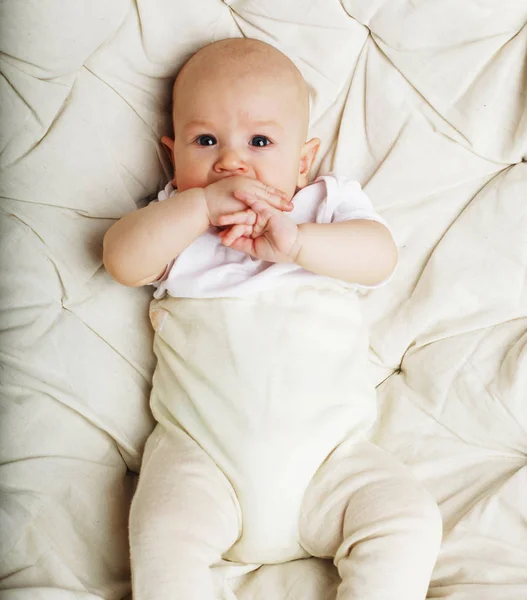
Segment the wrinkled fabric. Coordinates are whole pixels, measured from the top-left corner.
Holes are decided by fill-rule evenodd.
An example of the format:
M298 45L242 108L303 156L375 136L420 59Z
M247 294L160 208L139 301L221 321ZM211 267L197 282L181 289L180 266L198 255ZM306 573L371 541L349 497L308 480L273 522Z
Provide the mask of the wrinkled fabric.
M241 298L188 299L167 297L152 303L153 323L157 327L154 342L157 366L154 374L151 407L156 420L168 431L175 427L183 430L208 454L234 487L244 521L243 535L227 555L229 559L246 563L272 563L304 557L297 534L301 503L309 482L319 467L341 442L365 435L376 417L376 396L368 362L368 338L357 295L340 284L314 278L315 286L297 288L293 283Z
M391 456L369 442L357 439L344 442L323 463L309 482L292 527L282 519L287 503L287 491L274 487L273 518L266 511L270 503L240 504L241 497L204 449L179 427L158 425L146 445L142 469L130 514L130 538L134 600L170 600L174 598L193 600L215 600L226 597L222 582L216 575L224 565L233 565L231 558L265 557L266 561L282 561L288 548L298 558L312 556L333 559L342 581L338 589L337 600L357 597L366 600L423 600L440 546L442 526L440 513L434 499L411 475L409 470ZM254 530L254 516L262 518L264 527ZM254 478L265 476L254 462ZM253 571L259 565L248 563L245 568Z
M245 35L273 43L296 63L310 86L312 101L310 133L323 140L313 175L334 171L359 182L378 212L389 223L399 247L399 266L390 284L360 297L370 336L370 362L379 397L379 416L371 438L405 463L439 502L444 522L443 546L432 579L429 597L451 600L524 600L527 596L527 467L527 351L527 214L527 95L525 73L527 6L519 0L373 1L204 0L198 4L181 0L97 0L20 2L8 0L1 3L0 246L1 403L0 436L0 594L7 600L120 600L131 590L126 521L144 446L155 424L148 407L154 360L148 310L151 290L122 288L102 268L102 236L114 220L148 202L171 176L170 164L157 140L171 131L170 104L172 78L191 53L212 40ZM329 561L306 559L253 571L223 565L214 570L227 599L333 600L339 576Z

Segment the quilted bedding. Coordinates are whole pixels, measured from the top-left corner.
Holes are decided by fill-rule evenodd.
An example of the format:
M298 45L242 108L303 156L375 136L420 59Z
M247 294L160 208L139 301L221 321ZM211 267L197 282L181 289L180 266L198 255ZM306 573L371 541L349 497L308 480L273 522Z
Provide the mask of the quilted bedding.
M170 91L173 77L187 56L209 41L244 35L273 43L296 62L312 90L311 134L323 140L316 171L333 170L358 180L393 230L400 250L400 265L390 285L364 295L361 300L371 328L371 358L377 378L380 416L371 438L405 462L436 497L444 519L444 541L428 597L452 600L526 600L527 592L527 2L523 0L288 0L135 0L26 0L4 0L0 5L1 37L1 284L0 597L6 600L119 600L130 593L126 520L145 441L154 426L147 403L154 364L147 311L151 289L127 289L112 281L101 266L101 237L114 220L141 205L166 183L171 169L157 140L170 131ZM255 570L218 566L216 573L224 599L332 600L338 580L334 567L327 561L309 559Z

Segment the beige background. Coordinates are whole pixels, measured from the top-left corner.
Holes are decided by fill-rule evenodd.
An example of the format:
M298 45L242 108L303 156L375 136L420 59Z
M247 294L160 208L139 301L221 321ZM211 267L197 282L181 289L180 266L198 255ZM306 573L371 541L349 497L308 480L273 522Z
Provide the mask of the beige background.
M407 463L438 499L445 521L445 540L428 597L452 600L524 600L527 596L527 86L527 3L523 0L373 0L256 0L252 1L120 0L7 0L1 3L1 245L1 359L2 365L0 598L8 600L116 600L128 595L127 509L144 442L154 425L147 406L153 363L147 308L151 290L128 290L113 282L101 267L101 239L111 222L140 205L166 183L170 170L157 139L170 131L170 82L185 58L208 41L241 35L259 38L275 45L295 61L311 87L313 101L311 133L324 139L317 171L333 170L358 180L393 228L400 250L400 264L392 284L361 298L372 329L371 357L376 367L381 413L373 438ZM331 600L337 577L330 564L312 559L259 570L240 579L241 570L215 570L224 599Z

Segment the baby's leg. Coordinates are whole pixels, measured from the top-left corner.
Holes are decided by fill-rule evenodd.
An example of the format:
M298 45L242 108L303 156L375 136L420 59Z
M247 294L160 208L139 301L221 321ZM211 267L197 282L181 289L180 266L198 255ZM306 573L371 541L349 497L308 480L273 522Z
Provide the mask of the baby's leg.
M239 536L240 526L237 502L228 482L211 458L186 434L178 430L167 432L159 424L147 443L137 490L132 502L130 518L130 535L133 595L135 600L214 600L215 596L210 569L210 565L220 560L222 554L232 546Z
M413 477L409 470L391 456L368 442L342 445L320 468L308 487L303 504L300 525L301 543L308 552L318 557L333 558L342 579L336 600L425 600L431 575L440 547L442 527L439 511L434 500Z

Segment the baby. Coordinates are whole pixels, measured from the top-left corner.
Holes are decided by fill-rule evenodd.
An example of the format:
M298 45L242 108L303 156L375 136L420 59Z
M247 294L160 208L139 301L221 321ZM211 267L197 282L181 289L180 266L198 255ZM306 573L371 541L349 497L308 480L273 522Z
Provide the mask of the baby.
M130 534L134 600L212 600L216 598L210 567L223 559L245 563L275 563L311 556L333 559L342 579L338 600L424 600L440 544L442 523L435 502L403 465L365 439L375 417L375 389L368 375L368 338L356 290L384 283L395 268L398 253L389 230L357 183L327 175L309 185L309 175L321 141L315 138L306 141L309 115L308 86L290 59L272 47L256 40L232 39L205 46L186 63L175 81L173 103L174 139L162 138L174 165L173 181L159 194L159 201L124 217L107 232L104 241L104 263L111 276L127 286L156 285L150 313L155 332L154 350L158 359L150 404L158 425L147 442L138 487L131 509Z

